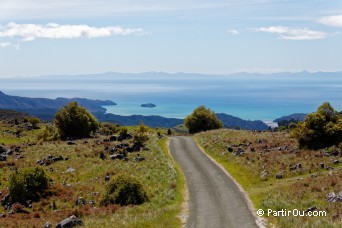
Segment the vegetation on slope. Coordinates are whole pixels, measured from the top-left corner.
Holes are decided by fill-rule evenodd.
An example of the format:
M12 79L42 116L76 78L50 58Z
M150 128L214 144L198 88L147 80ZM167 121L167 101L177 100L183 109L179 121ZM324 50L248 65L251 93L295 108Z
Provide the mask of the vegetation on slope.
M112 227L114 223L116 227L180 227L181 223L177 216L181 209L183 183L180 177L180 172L175 169L174 163L166 149L165 129L147 129L148 140L135 152L130 152L134 145L133 139L127 135L133 135L137 128L133 127L127 128L128 132L125 139L118 140L121 127L114 127L104 124L98 133L91 138L80 139L68 142L56 140L38 142L36 136L52 124L38 123L39 129L28 128L25 122L19 122L17 126L10 120L1 120L0 125L0 146L6 151L0 151L1 157L11 150L5 161L0 161L0 182L1 200L9 193L10 179L11 174L17 169L19 171L39 167L51 181L43 193L39 192L40 200L25 201L19 204L14 204L9 208L0 207L0 212L3 216L0 220L0 227L42 227L47 222L53 225L70 216L75 215L83 220L84 227ZM150 201L137 206L115 204L101 205L101 201L105 200L107 184L118 175L131 176L141 183ZM16 129L21 129L20 135L15 134ZM116 141L113 136L109 132L116 136Z
M335 146L327 149L316 150L300 149L296 140L290 137L287 132L272 132L242 131L222 129L213 131L204 132L194 136L197 141L207 153L222 165L242 186L248 193L256 208L266 210L268 209L277 210L285 209L290 210L297 209L301 211L305 211L309 209L317 211L320 210L327 212L327 216L319 217L308 217L292 216L284 217L266 216L269 223L281 227L340 227L342 219L342 202L339 202L337 195L342 193L342 172L340 164L341 158L341 148Z

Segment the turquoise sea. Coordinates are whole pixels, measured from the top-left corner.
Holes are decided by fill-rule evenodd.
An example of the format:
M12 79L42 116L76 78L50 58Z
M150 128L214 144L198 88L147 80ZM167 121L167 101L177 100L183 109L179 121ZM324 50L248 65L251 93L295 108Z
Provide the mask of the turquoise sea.
M53 98L62 97L82 97L91 99L112 100L118 104L114 106L107 106L107 112L122 115L138 114L143 115L157 115L169 117L183 118L199 105L205 105L218 113L225 113L245 119L270 121L282 116L297 113L304 113L313 112L322 102L329 101L338 110L342 110L342 73L320 73L312 74L305 72L295 74L287 73L266 75L252 74L240 74L224 76L218 75L174 74L152 73L139 74L124 74L110 73L98 75L76 76L53 76L37 78L7 79L1 79L0 90L10 95ZM154 108L143 108L139 106L144 103L153 103L158 106Z

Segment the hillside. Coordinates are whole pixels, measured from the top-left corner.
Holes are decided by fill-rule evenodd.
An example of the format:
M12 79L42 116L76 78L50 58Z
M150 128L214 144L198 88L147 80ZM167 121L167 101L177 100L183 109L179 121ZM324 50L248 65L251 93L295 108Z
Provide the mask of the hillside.
M303 121L305 118L307 114L303 113L294 113L296 114L286 115L288 116L283 116L274 120L274 122L278 122L277 123L284 121L288 121L293 120Z
M244 120L237 117L232 116L227 114L222 113L218 113L217 116L222 122L224 125L224 127L231 128L241 129L250 130L267 130L268 128L268 126L263 122L259 120L252 121L248 120Z
M173 118L168 118L160 116L148 116L136 115L124 116L106 113L106 109L101 106L110 105L118 105L111 101L92 100L83 98L73 98L69 99L65 98L50 99L44 98L33 98L14 96L6 95L0 91L0 109L8 109L27 113L43 120L52 121L57 110L58 110L72 101L76 101L81 106L87 108L100 122L110 122L128 126L133 126L137 125L141 122L151 127L158 127L171 128L183 123L183 119ZM244 120L227 114L219 113L218 117L223 123L225 127L232 128L254 130L265 130L268 128L266 124L259 120L255 121Z
M166 148L166 138L159 138L157 132L162 136L167 132L153 129L148 130L149 141L134 152L127 152L134 144L133 139L125 139L121 141L114 140L113 137L98 133L93 137L68 142L59 140L55 141L38 141L37 136L50 124L42 123L38 124L40 129L28 129L25 123L21 122L17 126L6 120L0 120L0 223L0 227L15 228L40 227L56 227L56 224L73 215L77 216L83 223L83 227L114 227L141 227L180 227L180 220L176 217L181 209L181 193L183 185L180 181L180 177ZM38 167L44 170L45 174L51 179L48 189L43 193L39 199L32 199L19 203L13 203L8 197L10 183L9 178L15 169L19 171L32 167ZM105 198L106 186L118 175L126 175L138 180L147 193L149 201L140 205L128 206L117 204L102 205L101 201ZM130 127L128 132L133 135L136 128ZM114 134L117 138L120 131L119 127ZM16 134L20 129L20 137Z

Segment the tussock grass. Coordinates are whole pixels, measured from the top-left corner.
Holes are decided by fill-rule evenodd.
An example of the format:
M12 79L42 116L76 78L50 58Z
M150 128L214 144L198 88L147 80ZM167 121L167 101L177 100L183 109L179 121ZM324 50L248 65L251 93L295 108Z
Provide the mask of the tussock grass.
M323 150L318 151L308 150L299 150L296 141L289 137L288 133L284 132L264 132L242 131L222 129L221 130L211 131L198 134L194 136L196 140L205 150L205 151L224 167L242 186L249 194L255 208L278 210L284 209L291 210L296 209L304 211L311 207L317 207L317 210L324 210L328 213L326 217L282 217L266 216L269 224L280 227L341 227L342 217L342 202L327 203L326 199L326 195L331 192L337 193L342 191L342 173L340 165L336 165L332 164L332 160L337 159L341 160L341 157L331 157L323 156ZM241 156L235 156L226 150L229 145L236 151L238 147L242 148L246 153ZM334 168L333 170L328 170L320 168L320 163L324 163L325 167L330 166ZM302 168L290 171L290 167L300 163ZM265 170L268 174L266 178L261 178L260 173ZM285 176L283 179L276 179L275 175L281 173Z

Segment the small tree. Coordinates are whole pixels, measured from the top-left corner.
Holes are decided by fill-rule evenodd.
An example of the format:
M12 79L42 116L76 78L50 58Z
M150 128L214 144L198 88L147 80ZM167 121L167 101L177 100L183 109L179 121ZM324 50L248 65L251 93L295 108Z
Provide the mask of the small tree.
M143 146L146 141L148 141L149 137L148 136L148 127L147 127L141 122L139 125L139 127L137 129L134 133L133 139L135 144Z
M24 202L27 200L38 200L43 192L48 188L49 180L45 173L43 169L38 167L33 168L28 168L13 172L10 176L9 181L9 191L11 198L13 202Z
M292 131L292 136L296 138L301 148L316 149L324 148L330 146L339 144L342 140L342 117L328 102L324 102L317 110L317 111L308 115L303 122L297 124L297 126Z
M215 113L211 110L202 105L198 107L193 111L191 115L187 116L184 121L185 126L189 129L189 133L193 134L198 132L221 128L223 126L222 122L218 119Z
M77 102L71 102L66 106L65 106L58 111L55 116L55 124L60 134L61 138L71 137L80 138L85 137L89 137L91 133L97 130L99 126L98 122L95 117L84 108L80 106L78 106Z

